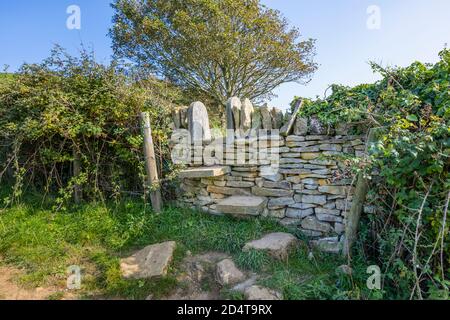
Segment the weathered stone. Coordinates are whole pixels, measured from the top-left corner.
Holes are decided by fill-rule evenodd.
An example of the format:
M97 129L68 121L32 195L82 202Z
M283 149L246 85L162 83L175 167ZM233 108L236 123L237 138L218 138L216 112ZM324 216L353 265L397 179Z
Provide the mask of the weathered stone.
M209 119L208 115L207 110L204 104L200 102L193 102L189 108L188 113L189 127L189 131L191 135L191 139L192 143L197 144L203 144L203 142L210 142L212 138L209 123Z
M289 218L304 218L310 216L314 214L314 209L310 208L311 209L307 209L301 210L303 209L298 209L288 208L286 212L286 216Z
M280 198L273 198L269 200L268 204L268 208L271 209L287 206L295 204L295 202L292 197L284 197Z
M245 275L239 270L231 259L225 259L218 263L216 267L216 279L219 284L223 286L233 285L245 280Z
M268 216L274 218L278 219L282 219L285 218L286 214L286 209L282 208L280 209L270 209L268 213Z
M310 133L313 135L322 135L327 134L327 129L320 121L317 117L311 117L310 120Z
M303 153L301 156L302 159L305 160L314 160L320 157L321 154L319 153Z
M254 186L255 186L255 184L254 182L244 181L228 181L226 185L228 186L226 187L244 188L250 188Z
M291 183L290 183L287 181L271 182L273 181L264 181L263 186L263 187L268 188L282 189L289 190L291 189Z
M341 211L340 210L332 209L320 208L316 208L315 211L316 214L321 214L332 215L339 216Z
M325 233L329 233L330 232L332 228L330 224L323 222L318 221L316 218L310 216L304 219L301 224L302 228L309 230L317 231Z
M258 172L258 167L254 166L239 167L235 166L231 169L234 171L241 172Z
M127 279L148 279L148 278L165 276L173 257L174 252L176 247L176 243L172 241L148 246L127 258L121 259L120 264L122 275Z
M314 174L323 175L327 175L331 174L331 170L329 169L319 169L317 170L312 170L313 175Z
M316 141L289 141L291 142L287 142L286 145L291 148L291 152L303 152L301 151L302 149L300 148L312 147L310 146L315 146L319 143Z
M312 204L308 204L299 202L288 206L293 209L298 209L305 210L307 209L314 208L318 205Z
M233 196L249 196L252 194L249 190L238 188L223 187L213 186L208 186L207 189L208 192L213 193L228 195Z
M272 130L272 119L270 109L268 105L266 103L264 106L260 108L260 111L262 119L262 128L266 130Z
M271 110L272 122L272 129L279 129L282 127L284 118L283 112L279 109L278 108L274 108Z
M303 195L302 197L302 201L303 203L307 203L314 204L323 205L327 202L326 197L327 196L317 195Z
M246 178L254 178L258 177L258 173L256 172L242 172L232 171L231 174L232 176Z
M246 98L243 103L241 109L240 123L240 127L243 132L248 132L252 127L252 115L254 111L254 110L253 106L250 100Z
M217 177L222 176L230 172L230 167L224 166L214 166L212 167L202 167L192 168L185 170L181 171L178 176L180 178L198 178Z
M226 214L239 215L260 215L266 206L267 201L265 198L250 196L233 196L221 201L217 203L217 210Z
M198 202L196 204L199 206L206 206L214 203L214 199L213 199L209 196L204 196L199 195L197 198Z
M290 190L274 189L267 188L253 187L252 189L252 193L257 196L270 197L291 197L294 195L294 191Z
M320 141L329 139L329 136L325 135L309 135L305 137L306 141Z
M283 180L283 175L279 173L271 174L264 172L264 170L262 170L261 173L261 177L269 181L275 182L279 182L279 181Z
M286 142L301 142L305 141L305 137L297 135L292 135L287 137L286 138Z
M304 164L309 163L305 160L292 158L281 158L280 160L280 164Z
M331 151L342 152L342 146L338 144L322 144L319 146L320 150L325 151Z
M306 118L301 117L297 117L294 128L294 134L299 136L303 136L307 134L308 130L308 119Z
M241 181L243 180L242 177L228 176L226 176L224 177L226 181Z
M299 190L296 192L304 195L321 195L322 193L318 192L320 191L315 190L301 189L303 190Z
M305 237L316 238L323 236L323 233L321 232L309 230L306 230L299 228L300 233L304 235Z
M342 248L342 244L339 242L337 238L323 238L325 239L314 240L310 242L312 246L316 247L321 251L331 253L340 253Z
M288 121L280 130L280 135L285 136L289 136L292 131L293 127L295 123L299 112L303 104L303 100L299 99L296 103L294 110L291 117Z
M353 193L353 191L351 187L345 186L335 186L330 185L326 186L323 186L319 187L319 191L325 193L335 195L341 195L345 196L345 195Z
M254 301L263 300L269 300L267 301L276 300L282 300L282 296L280 293L260 286L255 285L246 289L244 293L246 300L256 300Z
M301 169L288 169L280 168L279 170L280 174L293 175L300 175L309 174L310 171L309 170Z
M288 153L284 153L282 154L282 158L299 158L301 157L301 153L297 153L289 152Z
M343 265L339 266L336 270L337 273L339 273L347 275L352 275L353 271L351 267L347 265Z
M211 198L215 200L220 200L225 198L226 196L227 195L212 193L210 193Z
M280 164L280 169L303 169L303 165L304 164ZM303 170L301 172L300 170L297 172L291 174L297 174L303 172ZM284 172L280 172L283 173L287 173L286 171Z
M246 289L256 284L257 280L258 280L259 276L255 274L252 274L250 278L238 284L231 288L231 290L237 292L244 293Z
M317 179L325 179L329 178L325 175L318 174L314 173L304 173L306 174L301 174L299 175L301 179L310 179L308 178Z
M340 235L344 234L345 230L345 225L341 223L335 223L334 228L335 233L339 235Z
M296 237L291 234L285 233L271 233L258 240L251 241L246 244L243 249L244 252L251 250L259 250L266 251L275 258L284 260L288 257L290 250L296 246L298 241Z
M226 181L214 181L213 183L215 186L224 187L226 186Z
M290 227L297 226L301 224L302 219L287 218L283 218L285 219L280 220L280 224L286 227Z
M172 117L175 128L176 129L180 129L182 128L181 123L181 118L179 109L174 109L172 112Z
M257 134L260 129L262 129L262 118L260 110L260 108L254 108L253 114L252 117L252 130L254 134Z
M329 166L336 165L336 161L328 160L309 160L308 163L318 165L324 165Z
M344 220L340 217L336 215L324 214L319 213L318 215L316 212L316 216L318 220L328 222L339 222L339 223L343 221Z

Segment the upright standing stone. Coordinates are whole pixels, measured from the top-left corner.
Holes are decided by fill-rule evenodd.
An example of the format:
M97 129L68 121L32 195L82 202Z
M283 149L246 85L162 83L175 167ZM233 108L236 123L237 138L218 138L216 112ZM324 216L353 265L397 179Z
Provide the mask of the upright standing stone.
M240 129L244 131L244 132L248 132L252 127L252 115L254 111L254 108L250 100L246 98L243 103L241 109L241 118Z
M226 110L227 126L227 130L235 130L239 128L240 120L240 115L236 120L235 114L238 109L240 114L241 107L241 103L240 99L236 97L232 97L227 101Z
M292 130L295 122L297 118L298 113L300 110L303 104L303 100L299 99L296 104L294 111L290 119L280 130L280 135L284 136L288 136Z
M176 109L172 111L172 115L173 121L175 128L176 129L181 129L181 117L180 110L178 109Z
M255 107L254 110L252 117L252 131L254 131L257 133L261 128L262 130L262 119L261 112L259 107Z
M273 108L271 111L272 119L272 125L273 129L279 129L282 127L283 123L284 116L282 111L281 110L277 108Z
M187 117L187 113L188 107L184 106L180 107L178 107L173 110L172 113L173 120L175 127L175 129L186 129L188 128Z
M297 117L296 122L294 128L294 134L297 136L303 136L307 134L308 132L308 119L306 118L301 117Z
M268 105L266 103L264 106L260 108L261 115L262 119L262 125L263 129L268 130L272 130L272 119L270 109Z
M327 127L325 127L317 117L313 116L310 120L310 133L313 135L323 135L327 134Z
M189 130L191 135L192 143L197 144L202 144L204 140L206 142L210 142L212 137L210 128L209 123L209 119L208 115L207 110L204 104L200 102L195 102L191 104L188 112Z

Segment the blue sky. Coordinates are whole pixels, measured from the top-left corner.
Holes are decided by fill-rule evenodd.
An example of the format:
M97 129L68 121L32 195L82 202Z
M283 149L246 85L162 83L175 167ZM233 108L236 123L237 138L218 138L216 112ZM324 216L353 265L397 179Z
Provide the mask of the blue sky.
M435 62L438 58L438 53L446 43L450 44L450 0L273 0L261 0L265 5L281 11L291 24L298 27L305 38L317 38L317 62L320 66L313 79L307 86L296 84L286 84L277 90L278 97L271 102L275 106L286 108L295 95L308 97L323 96L325 89L332 83L351 85L377 80L366 62L371 60L387 65L407 66L414 61ZM99 62L108 62L112 52L110 48L111 41L107 35L111 23L112 11L109 5L110 0L36 0L0 1L0 66L9 64L11 72L15 70L24 62L38 62L48 56L50 50L54 44L58 43L75 55L78 51L81 41L87 46L93 47ZM74 4L81 8L81 30L70 30L66 28L67 7ZM370 5L376 5L380 10L380 29L370 30L367 26L367 20L372 16L366 12Z

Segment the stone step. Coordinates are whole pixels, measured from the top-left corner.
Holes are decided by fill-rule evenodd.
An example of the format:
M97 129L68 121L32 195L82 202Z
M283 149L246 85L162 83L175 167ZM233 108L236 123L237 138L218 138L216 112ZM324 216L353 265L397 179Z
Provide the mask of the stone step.
M179 173L179 178L193 178L191 179L200 178L207 178L218 177L223 176L231 172L231 168L227 166L212 166L210 167L199 167L191 168L184 170Z
M228 198L221 201L217 204L217 210L225 214L238 215L244 215L257 216L263 213L265 206L266 208L267 199L262 197L250 196L232 196Z

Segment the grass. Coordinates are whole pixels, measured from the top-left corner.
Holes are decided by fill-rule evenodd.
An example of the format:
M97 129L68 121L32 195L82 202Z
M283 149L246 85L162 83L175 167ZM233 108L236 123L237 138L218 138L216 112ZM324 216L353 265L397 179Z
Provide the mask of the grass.
M154 214L148 206L137 200L126 200L119 204L87 204L61 212L55 212L41 203L38 197L28 197L23 203L7 209L0 209L0 254L6 263L25 269L26 273L21 279L22 285L33 287L45 285L65 285L67 267L73 265L81 265L83 278L82 296L86 298L107 297L134 299L142 299L151 294L155 298L164 297L177 287L177 268L188 250L195 254L210 251L218 251L230 254L242 269L264 274L261 284L282 291L286 299L307 299L342 298L348 283L339 289L339 277L335 272L336 267L342 263L336 256L315 254L315 259L309 259L307 248L301 247L291 255L287 262L275 261L265 254L255 251L244 253L240 250L247 241L256 239L267 233L286 230L274 221L265 219L239 220L228 217L215 217L184 208L168 207L159 215ZM148 281L141 280L125 281L120 274L119 259L144 246L168 240L177 241L178 246L172 268L166 278ZM238 299L242 296L228 292L229 297Z

